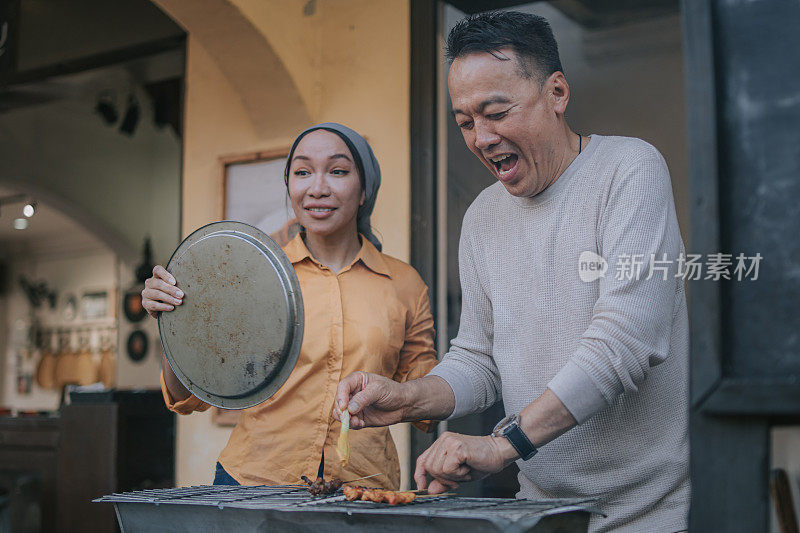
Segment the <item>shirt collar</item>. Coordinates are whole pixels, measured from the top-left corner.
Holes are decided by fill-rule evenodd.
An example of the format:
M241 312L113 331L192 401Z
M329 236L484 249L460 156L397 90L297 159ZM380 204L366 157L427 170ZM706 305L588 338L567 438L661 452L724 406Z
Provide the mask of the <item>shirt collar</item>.
M361 234L362 245L361 249L357 255L356 260L360 260L371 270L377 273L391 278L391 272L384 258L382 253L378 251L376 247L365 237Z
M302 239L299 233L283 247L283 250L292 264L298 263L299 262L306 258L311 258L311 255Z
M391 272L383 256L368 239L361 235L362 247L354 259L352 265L360 260L365 266L374 272L391 278ZM307 258L317 263L306 246L299 232L283 249L292 264L295 264Z

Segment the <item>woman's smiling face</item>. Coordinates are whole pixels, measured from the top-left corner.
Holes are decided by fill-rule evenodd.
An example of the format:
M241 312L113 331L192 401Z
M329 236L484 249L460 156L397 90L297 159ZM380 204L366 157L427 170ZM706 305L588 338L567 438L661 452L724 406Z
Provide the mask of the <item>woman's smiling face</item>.
M292 206L299 223L306 228L307 232L323 236L356 230L357 212L365 197L357 167L349 149L343 140L335 133L324 130L315 130L305 135L297 145L292 156L288 182L288 190Z

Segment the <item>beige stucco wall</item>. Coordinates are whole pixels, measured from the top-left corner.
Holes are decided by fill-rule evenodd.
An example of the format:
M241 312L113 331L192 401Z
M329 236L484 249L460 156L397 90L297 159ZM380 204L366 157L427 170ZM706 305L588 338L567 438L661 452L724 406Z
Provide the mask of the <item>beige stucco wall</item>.
M410 48L408 2L404 0L319 0L312 3L298 0L292 1L234 0L242 12L265 36L292 77L313 122L335 121L344 123L367 137L381 165L383 178L381 189L372 220L373 225L383 238L386 253L407 261L409 250L409 211L410 207L409 180L409 52ZM313 12L306 14L305 7L314 4Z
M192 24L202 24L189 0L155 0L157 4L188 31L182 207L182 231L184 235L220 217L220 156L287 147L300 129L315 122L334 121L345 123L368 138L382 167L383 182L372 221L378 235L383 237L384 252L407 261L409 252L409 22L407 0L318 0L310 4L305 0L220 0L218 4L228 17L242 15L244 28L250 26L263 36L292 78L311 121L307 124L287 124L278 120L267 128L251 119L253 91L241 77L226 76L230 65L219 64L220 51L216 40L226 36L218 31L193 31ZM176 477L179 485L210 483L217 455L228 439L229 430L213 426L209 412L178 418ZM269 84L260 87L270 99L291 100L284 82L274 95ZM394 433L402 454L407 454L406 427ZM259 58L243 48L240 58L258 69Z

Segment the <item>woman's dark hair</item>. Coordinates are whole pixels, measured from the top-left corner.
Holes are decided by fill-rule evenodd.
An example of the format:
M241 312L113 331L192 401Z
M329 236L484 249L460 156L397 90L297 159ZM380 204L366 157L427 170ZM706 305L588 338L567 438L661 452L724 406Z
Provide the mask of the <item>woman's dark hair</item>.
M500 48L510 47L516 52L520 69L520 74L525 80L536 76L541 83L554 72L563 71L558 52L558 47L547 19L539 16L517 12L491 11L468 16L457 23L449 33L446 45L446 56L449 61L471 53L486 52L501 60L509 60L497 52Z
M328 128L323 127L303 132L295 141L291 150L288 156L284 172L285 183L288 188L289 177L291 164L294 152L302 139L308 134L314 131L323 130L331 132L335 134L344 141L353 159L359 174L359 177L362 190L365 190L365 173L362 159L352 143L347 137L338 131Z

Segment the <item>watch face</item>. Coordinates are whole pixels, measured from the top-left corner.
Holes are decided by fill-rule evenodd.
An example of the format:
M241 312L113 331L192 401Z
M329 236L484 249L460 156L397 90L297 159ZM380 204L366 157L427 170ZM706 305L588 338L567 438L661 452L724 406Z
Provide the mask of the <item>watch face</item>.
M517 421L518 414L511 414L502 419L493 429L492 434L496 436L503 436L513 423Z

